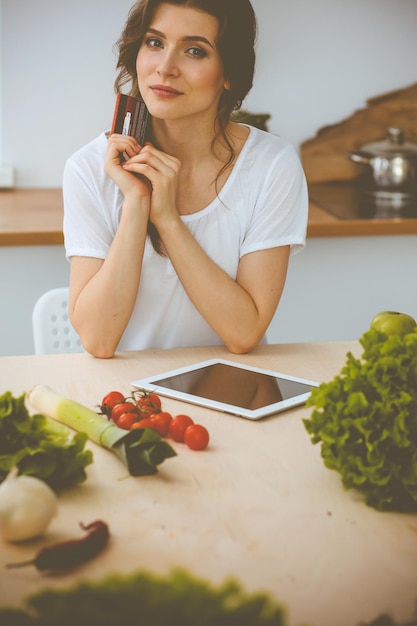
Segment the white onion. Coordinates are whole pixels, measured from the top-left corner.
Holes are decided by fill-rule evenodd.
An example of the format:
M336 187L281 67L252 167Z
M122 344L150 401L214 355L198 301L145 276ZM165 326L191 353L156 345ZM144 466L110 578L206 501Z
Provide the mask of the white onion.
M33 538L43 534L58 511L58 501L57 497L50 487L43 481L33 476L18 475L18 469L14 468L0 485L0 534L6 541L21 541Z

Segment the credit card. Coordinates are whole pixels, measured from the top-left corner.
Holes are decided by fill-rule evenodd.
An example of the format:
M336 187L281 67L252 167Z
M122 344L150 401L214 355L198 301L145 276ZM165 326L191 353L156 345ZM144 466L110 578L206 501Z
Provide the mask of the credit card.
M147 140L150 123L150 115L142 98L118 93L117 95L111 132L135 137L139 145L143 146Z

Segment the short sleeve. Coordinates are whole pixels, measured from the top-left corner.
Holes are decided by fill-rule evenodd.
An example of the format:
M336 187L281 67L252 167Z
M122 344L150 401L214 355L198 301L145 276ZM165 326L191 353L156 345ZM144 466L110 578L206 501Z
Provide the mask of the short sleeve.
M257 190L257 194L251 219L241 247L241 256L256 251L269 248L290 245L292 255L301 250L305 245L308 215L308 193L307 184L302 166L297 153L291 144L287 144L283 149L279 150L264 173L257 173L261 180Z
M114 186L110 184L104 173L104 155L93 142L69 158L65 165L63 175L64 220L63 225L65 250L67 258L74 256L86 256L105 259L117 228L117 213L114 209Z

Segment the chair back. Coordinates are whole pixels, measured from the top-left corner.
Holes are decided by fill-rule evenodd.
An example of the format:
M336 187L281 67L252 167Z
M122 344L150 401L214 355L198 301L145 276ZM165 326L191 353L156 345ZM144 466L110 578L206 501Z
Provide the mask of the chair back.
M32 314L32 324L35 354L72 353L83 352L83 348L79 337L70 322L68 310L69 287L53 288L45 293L36 301Z

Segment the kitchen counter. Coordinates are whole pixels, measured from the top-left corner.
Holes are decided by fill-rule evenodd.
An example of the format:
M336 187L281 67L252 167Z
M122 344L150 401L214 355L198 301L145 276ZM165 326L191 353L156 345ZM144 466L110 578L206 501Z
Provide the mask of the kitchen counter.
M338 218L311 201L310 203L307 233L307 238L313 238L352 237L394 235L412 235L417 234L417 218L409 218L407 219L399 217L374 219L355 219L343 220Z
M164 575L177 566L217 585L230 576L236 577L248 592L265 591L287 608L286 626L353 626L370 622L383 613L388 613L400 623L411 621L417 597L417 515L379 512L365 505L359 493L344 490L339 474L324 467L319 446L313 446L302 421L311 412L305 406L256 422L163 398L163 408L173 414L186 413L208 428L211 437L208 449L195 453L182 444L169 441L179 455L163 462L154 476L131 477L116 455L90 442L95 462L87 468L87 480L79 486L59 495L59 512L43 538L15 545L1 541L0 606L19 606L22 599L45 588L67 588L82 579L96 580L113 571L128 573L142 569ZM223 347L124 352L107 361L84 354L7 357L0 358L1 387L17 396L39 383L94 409L107 391L118 389L128 396L132 380L213 357L218 357L320 381L332 379L345 362L347 350L359 355L361 346L355 341L266 345L245 356L230 355ZM98 518L108 522L112 541L104 552L84 566L58 576L44 576L32 568L6 570L3 564L28 560L43 547L57 541L81 536L79 522L90 523Z
M0 246L53 245L61 245L63 241L62 226L63 212L62 189L18 189L16 190L0 190ZM417 218L411 218L405 219L400 217L377 219L352 219L346 220L340 219L322 208L318 204L311 202L307 234L309 238L417 234Z
M48 189L30 189L0 190L0 246L59 245L63 244L62 222L63 218L63 209L62 190L58 188Z

